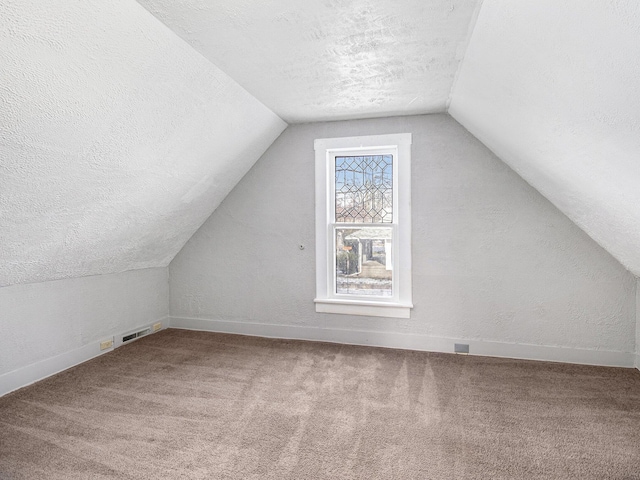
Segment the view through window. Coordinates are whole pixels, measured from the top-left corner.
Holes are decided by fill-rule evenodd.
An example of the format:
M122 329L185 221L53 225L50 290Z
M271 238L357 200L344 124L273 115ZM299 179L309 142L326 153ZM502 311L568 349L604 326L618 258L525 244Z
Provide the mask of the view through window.
M389 154L382 155L335 156L335 195L334 199L335 223L335 273L337 294L389 297L393 296L393 260L392 256L393 234L392 224L393 220L393 156Z
M314 144L315 155L316 201L316 312L403 318L409 318L412 306L411 277L411 153L412 134L408 133L315 139Z

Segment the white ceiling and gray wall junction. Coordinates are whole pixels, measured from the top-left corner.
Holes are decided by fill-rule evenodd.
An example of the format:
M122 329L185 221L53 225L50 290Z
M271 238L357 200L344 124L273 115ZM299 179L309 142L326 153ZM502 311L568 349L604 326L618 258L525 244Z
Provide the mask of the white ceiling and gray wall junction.
M629 0L606 2L599 0L551 0L516 2L504 0L401 0L380 2L356 0L250 2L139 0L147 9L289 123L447 111L490 148L636 275L640 274L640 136L640 12L640 2Z
M0 216L0 286L166 265L286 125L278 116L290 122L438 112L448 111L637 276L640 270L640 85L640 3L632 0L609 2L586 0L510 2L503 0L425 0L225 1L118 0L111 2L57 0L0 2L0 78L2 106L0 113Z
M110 0L0 1L0 287L166 266L289 123L448 112L637 277L640 273L640 2L636 0L525 0L274 0L266 3L247 0Z

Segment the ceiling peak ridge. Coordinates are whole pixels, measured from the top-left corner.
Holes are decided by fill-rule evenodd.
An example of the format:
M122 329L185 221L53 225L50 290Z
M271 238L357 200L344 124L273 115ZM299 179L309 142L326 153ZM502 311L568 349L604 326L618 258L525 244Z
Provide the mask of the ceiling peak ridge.
M160 25L181 43L186 46L199 57L205 60L205 61L231 80L241 89L275 115L288 125L290 125L290 123L284 119L249 91L226 71L203 54L197 49L183 38L159 18L150 11L142 4L138 0L133 1L148 15L156 22Z

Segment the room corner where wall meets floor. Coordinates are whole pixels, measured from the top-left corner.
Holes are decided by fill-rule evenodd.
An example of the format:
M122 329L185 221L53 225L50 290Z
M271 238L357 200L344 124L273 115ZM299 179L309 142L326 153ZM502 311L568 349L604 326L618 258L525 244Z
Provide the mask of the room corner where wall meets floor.
M0 396L66 369L116 348L122 344L124 336L141 331L155 332L153 328L160 329L168 327L168 269L164 267L130 271L122 273L74 278L29 284L14 285L0 288L0 311L2 315L2 348L0 352Z
M470 344L470 353L563 362L634 367L636 350L636 278L617 261L448 114L428 115L292 125L277 139L170 264L170 314L172 327L266 336L453 352L454 343ZM313 301L315 293L314 139L391 133L412 133L412 188L413 288L414 308L409 319L352 316L316 313Z
M640 371L474 357L280 340L169 329L0 399L0 477L4 480L148 479L161 480L204 478L286 480L478 479L507 480L533 479L632 480L640 469Z
M635 365L638 370L640 370L640 278L638 278L636 288L636 348L635 352L636 354Z

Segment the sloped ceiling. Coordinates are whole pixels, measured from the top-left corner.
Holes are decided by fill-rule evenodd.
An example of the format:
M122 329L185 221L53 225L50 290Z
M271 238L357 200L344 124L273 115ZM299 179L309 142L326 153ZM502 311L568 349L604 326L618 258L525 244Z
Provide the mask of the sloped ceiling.
M446 111L456 118L635 274L640 276L640 4L635 0L534 0L519 2L504 0L274 0L270 2L207 0L84 0L0 0L0 286L166 265L286 125L277 115L291 122L298 122Z
M640 276L640 2L633 0L604 1L600 0L537 0L533 1L485 0L482 7L453 91L449 113L497 154L631 271Z
M251 0L137 0L190 44L289 123L439 112L445 111L454 78L465 49L479 0L273 0L262 2Z
M285 128L284 122L215 66L204 58L133 0L25 0L0 2L0 286L166 265L262 153Z

